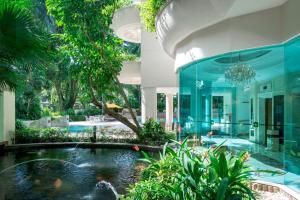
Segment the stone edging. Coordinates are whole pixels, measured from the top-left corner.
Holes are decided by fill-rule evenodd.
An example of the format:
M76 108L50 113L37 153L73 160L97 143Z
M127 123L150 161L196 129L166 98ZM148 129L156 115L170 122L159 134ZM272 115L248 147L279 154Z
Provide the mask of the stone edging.
M90 148L99 148L126 149L133 149L134 146L138 146L140 150L142 150L152 152L158 152L162 150L162 147L158 146L141 145L137 144L121 143L99 143L79 142L67 142L65 143L35 143L25 144L9 145L4 147L4 151L12 151L28 149L45 148L60 148L69 147Z
M257 180L253 182L252 181L251 186L252 190L269 192L272 193L276 193L280 192L284 194L291 200L300 200L300 194L299 194L293 190L284 185L272 183L264 181Z

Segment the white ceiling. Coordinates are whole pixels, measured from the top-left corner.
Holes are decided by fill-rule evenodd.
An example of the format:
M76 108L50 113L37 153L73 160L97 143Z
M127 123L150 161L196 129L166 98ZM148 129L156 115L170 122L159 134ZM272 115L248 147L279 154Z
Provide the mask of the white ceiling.
M141 28L140 17L138 9L134 5L132 6L119 9L116 13L115 13L111 27L114 31L117 36L124 40L129 42L140 43L141 41Z

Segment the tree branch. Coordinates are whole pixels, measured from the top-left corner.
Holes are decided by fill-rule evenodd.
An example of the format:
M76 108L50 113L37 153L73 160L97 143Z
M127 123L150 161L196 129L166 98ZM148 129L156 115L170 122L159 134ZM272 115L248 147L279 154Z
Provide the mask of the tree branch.
M134 132L137 134L139 134L140 130L137 126L132 123L125 117L120 114L115 112L112 110L107 108L106 103L102 100L103 101L98 101L94 93L92 86L92 82L90 78L89 79L89 88L92 99L92 103L99 108L102 108L106 114L107 113L110 116L114 118L124 124L128 127Z
M125 101L125 103L128 108L132 118L134 122L138 129L139 128L140 130L140 125L138 121L137 120L136 116L133 111L129 101L126 95L122 86L117 77L115 77L115 81L118 87L119 91L121 95Z

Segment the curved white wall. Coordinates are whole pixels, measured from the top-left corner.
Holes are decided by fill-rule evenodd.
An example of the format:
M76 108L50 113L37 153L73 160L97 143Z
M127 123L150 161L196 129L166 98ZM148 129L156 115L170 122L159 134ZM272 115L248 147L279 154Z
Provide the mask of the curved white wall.
M111 27L114 31L117 36L124 40L129 42L140 43L141 41L141 28L140 17L139 12L135 5L119 9L115 14L113 18L113 21Z
M123 63L122 70L119 75L118 78L121 83L128 84L141 84L141 62L139 61L128 61Z
M141 58L141 65L142 87L177 87L177 76L174 70L174 60L167 55L159 44L156 37L154 33L150 33L142 30Z
M230 18L255 12L278 6L287 1L288 0L227 0L223 1L217 0L171 0L169 3L158 16L156 21L157 35L165 50L170 56L175 57L175 49L177 44L192 33L198 30L203 29L217 23Z
M249 4L249 0L231 0L225 1L205 0L201 1L193 0L187 0L183 2L182 0L173 0L163 11L157 21L157 32L159 40L164 47L165 51L175 58L175 67L176 71L180 67L195 60L201 59L233 51L281 43L294 36L300 32L300 24L298 21L300 14L298 11L300 4L300 0L276 1L263 1L251 0L253 5ZM199 4L203 5L207 9L195 11ZM193 10L187 10L191 4L195 5ZM244 13L252 13L248 14L241 15ZM225 7L220 10L223 5ZM247 10L246 4L249 8Z

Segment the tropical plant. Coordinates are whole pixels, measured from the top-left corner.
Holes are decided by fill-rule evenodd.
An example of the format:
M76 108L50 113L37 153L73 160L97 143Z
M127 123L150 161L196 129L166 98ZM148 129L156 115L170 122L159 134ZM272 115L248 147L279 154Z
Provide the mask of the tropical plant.
M146 154L144 159L142 160L150 164L142 173L141 180L129 188L129 194L123 199L130 200L136 200L140 199L149 200L159 200L163 199L168 200L228 200L256 199L249 185L252 180L252 174L258 171L253 171L246 163L250 155L247 151L237 155L233 155L226 151L226 148L221 145L215 148L211 147L208 151L198 154L192 149L188 147L186 139L182 144L176 142L179 148L174 150L166 145L158 161ZM276 173L268 170L258 170L259 172ZM155 194L154 198L151 194Z
M4 1L0 6L0 75L0 91L4 89L10 89L12 90L16 88L18 84L20 68L25 67L31 67L35 66L40 62L42 57L47 49L47 44L45 38L45 36L41 30L39 30L35 21L29 12L17 3L14 4L7 1Z
M156 27L155 23L156 21L156 17L159 12L163 6L164 6L167 1L168 0L148 0L142 3L141 3L140 7L142 23L143 23L147 31L154 32L156 31Z
M164 144L174 139L175 139L175 133L171 132L166 132L164 128L162 127L160 123L156 121L152 118L150 118L143 124L139 137L140 141L146 144L159 145Z

